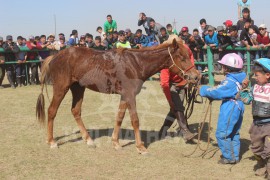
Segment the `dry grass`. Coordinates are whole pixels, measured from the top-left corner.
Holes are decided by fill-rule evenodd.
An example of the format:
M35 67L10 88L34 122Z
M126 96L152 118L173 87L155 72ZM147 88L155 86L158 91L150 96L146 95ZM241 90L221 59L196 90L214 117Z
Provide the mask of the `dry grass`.
M253 168L255 161L251 159L252 153L247 149L250 143L249 139L248 130L252 120L250 106L246 107L245 117L241 132L241 145L242 159L240 163L234 166L217 164L221 152L210 152L204 158L198 157L199 151L191 158L184 157L184 155L189 153L195 148L195 144L185 144L181 137L177 137L160 141L155 138L159 129L168 110L168 105L157 81L145 82L145 88L137 98L138 109L141 125L142 134L151 156L146 156L138 155L135 148L133 133L128 114L127 113L123 124L122 137L120 141L125 146L122 151L115 151L112 147L110 138L118 105L119 99L118 95L106 95L100 94L90 91L86 91L83 107L83 118L85 125L89 131L94 137L97 145L97 149L89 149L86 144L82 141L76 124L70 111L71 101L71 93L69 92L63 101L58 112L55 122L54 135L62 145L57 149L51 150L46 143L46 130L40 126L35 118L35 106L37 97L40 91L39 86L33 86L18 88L15 90L8 88L1 90L0 113L0 179L128 179L235 179L258 178L253 175ZM189 121L191 125L192 129L196 130L198 124L202 119L202 105L196 105L194 114ZM220 102L214 102L213 113L213 130L212 137L214 140L210 148L216 148L216 144L214 135ZM46 98L46 107L48 107L48 101ZM48 88L51 96L51 87ZM172 127L171 132L175 131Z

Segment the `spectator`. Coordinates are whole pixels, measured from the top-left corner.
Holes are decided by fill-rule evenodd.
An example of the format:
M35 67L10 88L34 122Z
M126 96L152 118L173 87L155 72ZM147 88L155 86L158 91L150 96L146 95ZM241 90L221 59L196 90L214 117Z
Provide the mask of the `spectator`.
M243 14L242 11L245 7L246 8L250 9L251 0L238 0L237 4L238 6L238 19L239 19L243 18Z
M129 41L132 48L133 48L137 45L136 44L134 40L135 40L135 35L130 31L132 30L128 28L125 30L126 36L127 41Z
M184 28L183 26L179 34L180 38L187 44L188 44L188 41L191 35L190 33L189 35L189 31L188 27L185 26Z
M81 35L80 38L79 42L78 47L87 47L87 45L85 39L85 35Z
M70 36L68 43L69 46L76 46L78 43L78 31L76 30L72 30L72 34Z
M0 53L0 89L3 89L4 87L2 85L3 80L5 76L5 66L4 68L5 58L4 53ZM3 40L3 37L0 36L0 48L3 48L3 42L4 44Z
M143 26L147 35L149 36L151 35L150 30L150 21L154 19L150 17L147 17L145 13L140 13L139 15L138 26L144 25Z
M57 54L58 50L60 50L60 46L58 42L55 41L55 36L54 34L50 34L48 37L48 41L49 45L47 47L50 51L49 50L50 54L50 55L54 55Z
M205 37L205 44L204 48L207 48L207 46L211 48L213 56L214 70L216 72L220 72L221 68L221 67L217 62L219 59L219 54L218 50L214 49L219 45L217 37L217 33L215 32L215 28L211 26L209 26L208 29L208 33Z
M269 32L267 32L267 29L265 24L261 24L259 27L259 33L257 37L257 40L260 47L265 48L270 46L270 43ZM260 56L262 57L266 57L267 51L268 50L263 50L260 52Z
M167 41L169 37L169 35L168 35L165 27L163 27L160 29L161 35L160 37L159 35L159 40L161 44L165 41Z
M115 47L118 48L120 47L125 48L131 48L131 46L129 42L129 41L126 40L125 31L121 30L118 32L119 40L115 43Z
M114 45L118 40L118 31L114 31L112 37L112 45Z
M13 42L13 39L11 35L9 35L6 37L6 41L3 45L3 48L5 52L5 62L16 61L17 57L16 59L15 53L18 53L20 50L17 45L17 44ZM14 68L14 65L10 64L8 64L4 67L6 67L7 77L10 84L13 89L17 88L15 86Z
M40 45L42 49L46 49L50 44L50 42L46 41L46 35L41 35L40 38L39 46ZM48 51L39 51L38 53L40 57L40 60L43 61L50 55L50 52Z
M174 34L178 36L178 34L176 30L177 29L173 29L171 24L167 24L166 27L168 36L169 35L170 35Z
M23 44L26 44L27 41L26 38L23 38Z
M59 42L60 50L62 50L66 48L66 44L67 45L65 41L65 37L64 36L60 36L62 37L59 37Z
M200 61L200 54L201 50L204 45L204 43L201 39L201 38L196 35L196 32L195 35L196 36L190 35L189 41L188 39L188 44L187 44L192 52L193 54L194 59L198 61ZM198 68L198 70L201 70L201 68Z
M253 47L256 48L258 46L257 37L257 33L254 31L256 30L254 26L250 26L252 27L249 27L248 34L249 32L249 37L251 41Z
M158 44L160 44L159 39L158 37L162 35L161 34L160 30L163 26L160 24L158 22L157 24L153 18L151 21L150 19L150 37L154 39L151 40L158 42Z
M92 48L96 49L97 50L105 50L105 47L101 45L101 37L100 36L96 36L95 39L95 44Z
M93 39L93 35L88 33L86 33L85 38L86 43L86 47L91 48L93 47L95 43L94 43Z
M58 36L59 41L61 37L64 37L65 39L65 35L63 33L59 33Z
M232 43L230 37L226 35L228 34L224 33L225 30L223 26L218 26L217 29L218 35L217 33L218 45L219 55L219 59L223 59L222 58L225 54L230 53L225 49L229 46L233 44Z
M228 36L229 30L229 29L233 24L234 23L230 20L226 20L223 24L225 25L225 32Z
M38 66L40 66L40 63L30 63L31 73L30 84L32 85L36 84L40 84L38 73ZM34 36L30 36L29 39L30 40L26 42L27 47L31 50L36 49L42 49L42 48L39 44L34 41ZM30 61L33 60L37 60L38 58L38 53L34 51L29 51L31 52L27 52L27 61L30 60Z
M108 50L113 48L113 35L110 33L108 33L106 37L103 41L102 43L105 48L105 50Z
M142 34L142 30L140 29L139 28L136 32L136 38L137 36L136 45L139 49L140 48L147 47L149 43L149 40L147 36Z
M16 78L17 86L21 87L23 83L25 85L26 85L25 82L25 64L27 56L27 53L25 51L21 51L17 53L16 52L17 62L19 64L16 64L15 69L16 74ZM25 46L27 45L23 44L23 40L22 36L18 36L17 39L17 46L20 48L27 47Z
M201 37L200 37L198 29L194 29L193 32L193 37L196 43L196 49L193 49L194 54L193 52L193 54L195 59L199 62L203 61L203 53L202 49L205 44ZM204 66L202 65L196 65L197 69L200 71L202 71L204 68Z
M114 33L112 32L117 31L117 24L115 20L112 20L112 16L111 15L107 15L107 20L104 24L104 30L105 34L110 33Z
M243 18L239 19L237 23L237 29L239 30L243 30L245 27L244 28L246 20L249 20L250 18L251 23L250 21L251 25L254 25L254 20L251 19L250 14L250 10L248 8L244 8L242 11L243 15Z
M40 40L40 36L35 36L35 42L39 42Z
M104 35L106 34L103 30L101 26L97 27L97 30L95 30L99 33L99 37L100 35L102 42L104 39Z
M198 29L199 30L199 34L200 36L203 40L204 42L205 37L208 33L208 29L209 25L208 26L205 19L201 19L200 21L200 25Z
M230 27L229 30L230 39L232 43L233 48L241 46L240 35L238 33L237 27L238 26L234 25Z

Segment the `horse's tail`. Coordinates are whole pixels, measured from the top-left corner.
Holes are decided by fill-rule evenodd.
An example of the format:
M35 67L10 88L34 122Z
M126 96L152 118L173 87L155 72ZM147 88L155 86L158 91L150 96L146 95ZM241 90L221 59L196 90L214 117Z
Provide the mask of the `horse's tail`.
M45 102L43 92L44 86L46 86L46 92L48 97L47 86L46 84L49 80L50 82L50 71L49 66L50 62L54 59L53 57L55 56L50 56L48 57L47 57L42 65L41 76L41 81L40 79L41 85L41 92L39 96L38 97L36 107L36 116L39 122L39 123L44 125L45 119L46 118L45 113Z

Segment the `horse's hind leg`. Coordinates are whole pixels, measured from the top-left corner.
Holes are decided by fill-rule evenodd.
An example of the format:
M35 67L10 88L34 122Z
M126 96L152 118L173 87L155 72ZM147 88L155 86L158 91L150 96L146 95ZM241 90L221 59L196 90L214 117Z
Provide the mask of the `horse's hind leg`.
M121 100L119 106L118 113L117 115L115 124L113 133L112 134L112 142L115 149L117 150L122 148L120 144L119 143L119 133L122 122L125 115L126 109L127 109L127 105L126 101L124 101L122 96L121 95Z
M73 84L72 84L70 88L70 89L72 93L73 98L71 111L76 121L82 135L82 137L87 143L90 147L95 147L95 145L93 141L89 135L87 131L81 118L81 108L83 100L85 89L85 87L80 86L77 82Z
M57 143L55 141L53 137L53 127L54 119L56 115L58 109L60 105L68 90L62 87L54 85L53 90L53 96L52 100L48 109L48 128L47 126L48 134L48 141L47 141L50 145L51 148L53 148L57 147Z

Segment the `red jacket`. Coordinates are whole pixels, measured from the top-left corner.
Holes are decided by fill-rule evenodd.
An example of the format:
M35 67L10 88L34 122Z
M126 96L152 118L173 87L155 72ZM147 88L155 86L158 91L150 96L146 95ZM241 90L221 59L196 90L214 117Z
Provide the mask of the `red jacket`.
M269 32L265 32L267 33L267 36L263 36L260 34L258 34L257 39L257 40L259 44L263 44L266 45L270 43Z
M161 69L160 80L160 84L167 99L167 100L171 106L172 102L170 90L170 85L169 87L170 82L179 83L184 80L179 76L169 71L169 69L163 69L162 71ZM194 59L193 54L189 47L185 44L184 44L188 51L190 59L193 65L194 65Z
M27 60L36 60L36 59L38 55L38 53L36 52L27 52ZM37 43L36 47L32 46L30 41L27 41L26 43L27 47L31 50L36 48L37 49L42 49L41 45L38 43Z

